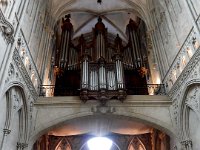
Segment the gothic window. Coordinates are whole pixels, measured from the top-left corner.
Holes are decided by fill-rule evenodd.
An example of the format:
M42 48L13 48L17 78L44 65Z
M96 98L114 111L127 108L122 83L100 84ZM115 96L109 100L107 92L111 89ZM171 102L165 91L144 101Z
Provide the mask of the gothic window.
M61 140L56 147L55 150L71 150L71 147L67 139L66 140L65 138Z
M128 150L146 150L145 146L144 145L139 138L135 137L131 140L131 141L129 145Z

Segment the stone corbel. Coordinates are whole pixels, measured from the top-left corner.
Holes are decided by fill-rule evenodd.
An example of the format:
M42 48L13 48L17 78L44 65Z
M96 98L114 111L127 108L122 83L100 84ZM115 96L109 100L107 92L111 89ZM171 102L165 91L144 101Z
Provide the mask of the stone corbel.
M27 147L28 147L28 144L27 143L23 143L17 142L17 150L22 150Z
M11 130L7 129L3 129L4 135L6 135L10 134Z
M12 25L6 20L3 13L1 9L0 10L0 28L3 34L3 35L5 38L8 44L9 43L13 43L14 41L13 35L14 31L14 29Z
M190 140L185 140L181 142L182 146L183 146L184 150L192 150L192 141Z

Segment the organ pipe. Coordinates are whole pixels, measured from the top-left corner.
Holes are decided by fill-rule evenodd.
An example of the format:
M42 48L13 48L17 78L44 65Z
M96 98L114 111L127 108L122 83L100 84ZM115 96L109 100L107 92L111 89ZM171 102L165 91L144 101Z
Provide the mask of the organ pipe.
M135 68L139 68L142 67L143 63L143 59L142 54L140 48L139 37L137 31L137 26L135 22L131 19L130 18L129 24L127 26L128 35L129 39L129 43L132 50L132 57L134 61L134 64Z
M105 61L103 57L101 57L99 61L100 65L99 72L99 88L102 89L106 89L106 76L105 65Z
M88 75L89 69L88 71L89 66L89 62L88 64L89 59L87 55L85 55L83 59L82 66L82 81L81 85L82 89L88 89L89 77L88 79L89 75L88 77L89 73Z
M73 27L71 23L70 22L70 15L66 15L65 18L62 19L62 31L61 40L60 49L61 47L60 52L60 58L59 67L62 69L66 69L68 64L68 58L70 46L71 39Z
M124 80L123 71L122 58L121 53L122 49L121 51L122 47L122 41L118 35L117 36L115 40L115 42L116 52L114 57L116 69L117 83L117 88L119 89L123 89L124 87Z

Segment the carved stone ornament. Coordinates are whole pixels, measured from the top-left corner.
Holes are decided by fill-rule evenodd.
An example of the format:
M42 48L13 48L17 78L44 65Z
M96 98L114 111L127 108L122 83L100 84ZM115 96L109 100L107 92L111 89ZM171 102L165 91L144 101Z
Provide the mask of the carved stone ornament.
M174 85L171 89L168 94L171 98L175 95L182 85L188 78L192 71L198 63L200 59L200 48L198 48L198 49L191 59L190 61L185 68L179 77L178 80L177 79Z
M10 134L11 130L7 129L3 129L4 134L6 135Z
M15 48L13 56L13 60L14 60L23 78L30 92L34 99L35 100L37 99L38 95L32 82L29 76L23 63L17 50Z
M96 113L99 114L97 113L102 114L111 114L115 112L116 111L114 107L102 106L95 106L97 107L92 107L91 110L93 113Z
M199 89L199 88L196 87L193 92L194 93L190 93L192 94L187 98L186 103L186 105L196 112L197 113L199 113L199 100L197 94L197 93Z
M20 98L18 94L14 94L16 95L13 95L14 100L13 103L13 109L16 110L20 109L21 108L23 104L21 99Z
M9 75L10 77L14 75L14 73L15 73L13 64L11 63L9 67L8 73L8 77Z
M180 143L187 149L185 150L191 150L192 146L192 141L190 140L185 140Z
M14 31L14 29L12 25L6 20L1 9L0 10L0 28L3 34L3 35L7 41L9 43L13 43L14 41L13 35Z
M23 149L29 146L28 145L27 143L21 143L17 142L17 148L20 149L20 148Z

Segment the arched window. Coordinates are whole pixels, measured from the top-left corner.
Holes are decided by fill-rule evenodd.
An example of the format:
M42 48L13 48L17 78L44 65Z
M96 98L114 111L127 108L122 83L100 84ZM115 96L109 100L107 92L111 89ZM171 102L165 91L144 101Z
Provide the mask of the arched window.
M134 146L133 145L132 143L129 147L129 150L135 150Z
M134 137L131 141L129 145L128 150L146 150L145 146L144 145L140 139L136 137L137 138Z
M58 144L55 149L56 150L71 150L71 147L67 139L65 138L63 138Z

